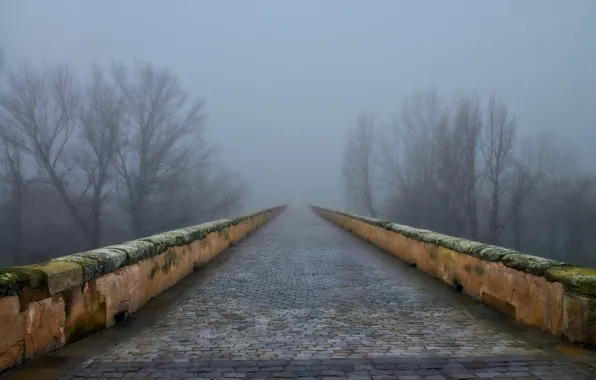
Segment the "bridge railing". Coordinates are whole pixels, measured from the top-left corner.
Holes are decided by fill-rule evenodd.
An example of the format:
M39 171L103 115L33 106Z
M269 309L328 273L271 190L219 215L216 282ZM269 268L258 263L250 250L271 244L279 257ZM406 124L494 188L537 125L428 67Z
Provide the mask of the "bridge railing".
M445 235L426 230L414 228L386 221L313 206L313 210L321 216L431 275L480 301L508 315L520 323L536 327L556 336L563 337L570 341L596 345L596 269L584 268L544 258L523 254L513 250Z
M120 244L57 258L40 264L0 269L0 371L31 358L73 342L114 324L134 312L151 299L173 285L194 270L205 264L230 245L242 238L282 210L285 205L266 210L171 231Z

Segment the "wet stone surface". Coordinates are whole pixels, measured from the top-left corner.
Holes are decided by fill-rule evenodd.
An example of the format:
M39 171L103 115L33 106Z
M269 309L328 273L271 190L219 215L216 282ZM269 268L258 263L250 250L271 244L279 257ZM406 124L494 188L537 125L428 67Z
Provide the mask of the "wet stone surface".
M458 300L461 296L432 282L427 278L305 210L288 209L285 213L233 248L235 253L184 299L172 307L156 323L108 350L86 361L60 378L65 379L92 378L279 378L446 379L457 378L590 379L590 374L568 363L550 358L536 345L476 314Z

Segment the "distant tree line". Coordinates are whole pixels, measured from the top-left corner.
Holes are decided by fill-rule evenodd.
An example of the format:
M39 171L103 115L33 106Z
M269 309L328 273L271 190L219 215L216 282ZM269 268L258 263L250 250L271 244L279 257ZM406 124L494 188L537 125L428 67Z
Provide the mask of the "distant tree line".
M553 134L543 133L522 137L515 119L504 102L494 97L484 100L472 95L459 95L446 100L434 89L416 93L406 98L396 119L385 128L377 126L370 114L362 112L349 132L343 162L344 189L350 210L412 226L511 248L524 252L586 266L596 267L596 174L582 169L577 152L565 144Z
M226 216L241 209L246 189L241 177L222 166L217 158L215 148L206 140L204 104L200 98L192 99L172 71L144 62L130 67L116 63L107 71L97 66L93 67L88 75L82 78L66 65L44 68L33 68L26 64L12 72L3 72L0 89L0 266L29 263Z

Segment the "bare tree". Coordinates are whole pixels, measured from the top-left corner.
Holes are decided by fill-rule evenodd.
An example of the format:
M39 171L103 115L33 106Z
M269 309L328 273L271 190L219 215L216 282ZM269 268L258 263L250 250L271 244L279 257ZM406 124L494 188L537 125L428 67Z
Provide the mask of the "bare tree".
M0 118L0 139L1 145L0 162L3 170L0 174L0 179L8 188L8 193L10 212L10 225L13 239L13 245L12 249L13 257L13 263L18 264L24 260L23 242L22 209L24 199L29 181L26 179L23 164L24 159L22 153L14 142L19 137L12 135L7 135L15 132L3 127L2 118Z
M242 178L240 174L222 167L218 167L214 169L202 174L198 171L195 175L195 181L190 183L190 188L194 193L191 199L194 206L196 222L203 222L208 220L212 220L227 216L239 211L242 207L244 199L244 195L248 192L248 185Z
M531 253L567 260L583 266L591 262L586 253L594 249L596 238L593 231L596 226L596 181L593 173L582 173L571 149L563 149L561 139L545 134L529 136L526 142L518 143L514 117L510 115L505 104L492 97L484 110L476 96L456 94L454 103L449 105L437 96L436 91L430 90L413 94L405 99L397 121L379 136L378 146L380 175L376 182L380 185L380 194L375 192L377 203L382 205L383 217L402 223L463 237L527 249Z
M559 216L564 221L564 228L562 232L563 242L563 248L568 260L576 261L581 259L580 257L586 244L596 225L596 215L594 207L594 201L596 194L596 177L590 176L581 176L566 180L561 202L564 205Z
M202 139L203 123L203 103L199 98L189 105L187 92L182 89L176 77L168 70L159 70L146 63L137 65L132 76L124 65L114 65L113 69L114 77L121 95L125 101L129 126L124 130L122 141L118 148L115 166L122 181L122 186L117 187L122 205L131 218L134 236L138 237L144 234L144 222L148 207L148 199L159 192L166 184L202 162L210 155L210 151L206 149Z
M450 224L440 204L442 184L437 181L437 153L434 149L438 139L439 130L445 123L447 117L443 102L436 89L430 88L407 97L403 101L399 115L386 132L379 137L380 153L378 162L382 173L380 182L384 190L384 207L385 217L418 226L423 226L440 230Z
M561 216L565 211L565 203L566 195L573 180L580 177L578 170L578 155L569 147L565 147L562 141L556 139L554 135L541 140L541 151L543 162L543 176L540 184L541 190L538 196L538 202L540 206L540 222L547 224L548 245L550 252L550 257L555 257L560 254L559 250L562 248L560 243L561 237L561 231L565 229L564 225L565 221Z
M348 138L343 160L343 177L345 185L346 194L349 200L355 203L358 208L362 207L365 212L372 217L376 216L374 205L375 177L375 165L374 148L375 142L373 117L362 111L358 117L356 126L348 132Z
M511 208L511 216L514 238L514 247L517 251L521 249L522 241L521 243L523 227L523 208L525 201L532 190L539 178L536 173L531 170L531 168L524 164L524 162L520 160L516 160L513 167L511 182L510 202Z
M524 222L524 207L529 197L536 187L543 179L548 170L548 150L551 149L550 143L553 137L545 132L539 135L531 136L522 142L514 156L511 177L510 202L510 210L511 220L514 238L514 248L518 250L522 249L522 241Z
M92 70L91 78L85 89L84 103L80 111L80 117L82 128L81 138L83 143L77 155L77 161L85 178L86 186L89 190L90 215L89 231L92 241L92 245L96 247L100 245L101 231L101 219L107 192L111 166L115 156L120 138L125 109L123 101L118 95L114 86L105 80L100 69L95 66Z
M190 218L186 224L193 224L217 219L228 216L240 210L243 204L244 196L248 190L248 185L242 178L241 174L227 169L215 162L211 162L210 165L206 165L199 170L195 170L188 175L184 188L184 192L180 198L191 212Z
M487 119L481 134L480 147L484 161L484 177L487 184L489 195L489 211L487 240L495 245L510 218L503 219L501 213L503 207L502 203L511 189L511 173L513 166L513 152L515 132L515 120L509 116L507 107L493 96L490 96L486 112Z
M473 239L477 239L479 234L478 205L478 160L477 156L478 146L482 125L482 114L478 100L474 97L462 97L459 101L452 121L455 139L460 142L457 150L452 153L458 156L456 161L457 169L457 179L458 187L455 191L457 195L460 205L467 219L470 234Z
M93 237L80 208L81 203L85 197L87 188L75 177L70 175L74 168L67 156L67 150L75 129L80 96L73 72L66 66L60 66L48 71L35 71L27 66L22 66L18 72L8 75L8 91L0 97L0 105L4 110L5 128L9 131L3 135L15 149L34 158L38 168L38 174L35 180L51 185L55 188L69 213L89 243L93 243Z

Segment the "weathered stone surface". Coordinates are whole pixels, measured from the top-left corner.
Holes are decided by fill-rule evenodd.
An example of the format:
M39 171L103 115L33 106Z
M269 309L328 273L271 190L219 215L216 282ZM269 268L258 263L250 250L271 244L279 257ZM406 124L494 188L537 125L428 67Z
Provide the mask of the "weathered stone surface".
M75 261L57 260L39 264L9 268L0 270L0 296L17 295L24 287L31 291L35 291L39 294L43 294L48 295L55 294L69 287L82 283L83 275L82 266Z
M126 255L126 260L125 265L131 265L145 259L152 257L157 254L157 248L154 244L149 241L137 240L131 241L116 245L113 245L106 248L112 248L124 252Z
M183 237L181 234L177 234L174 232L168 232L144 238L139 240L152 243L156 247L155 254L159 254L163 252L171 246L180 245L184 244Z
M118 249L114 249L109 247L105 247L77 254L86 258L95 260L98 264L97 268L98 272L94 273L86 280L88 280L100 277L108 273L114 272L125 265L127 257L126 253Z
M1 270L0 271L0 297L17 295L22 288L26 287L30 289L38 289L47 294L47 274L36 267L13 267Z
M71 255L57 258L51 261L55 262L58 261L63 261L77 264L81 266L82 272L82 282L88 281L99 276L101 266L99 262L95 259L77 254L73 254Z
M141 303L140 296L144 288L150 288L150 280L140 277L139 264L125 266L125 267L96 279L96 287L98 292L105 301L106 325L108 327L114 325L116 316L133 313L139 308Z
M546 272L546 276L549 280L561 282L569 289L575 292L593 297L596 297L596 269L575 267L573 266L562 266L556 267L549 268Z
M563 266L566 264L553 260L534 256L518 253L506 254L502 259L502 262L507 266L518 270L539 276L543 276L546 274L547 270L553 267L558 267Z
M65 304L62 296L55 296L38 301L32 302L28 305L26 313L25 359L31 358L52 350L63 346L65 342L64 328L65 324Z
M95 280L85 283L83 287L74 287L63 292L66 310L65 337L67 343L74 342L106 327L106 309L105 300L97 290Z
M566 294L565 293L563 301L563 314L564 334L571 342L580 342L584 340L588 333L588 325L587 321L589 302L589 298L576 295Z
M47 284L47 290L51 296L71 287L81 284L83 282L82 267L79 263L66 261L56 260L40 265L33 265L29 267L35 268L45 273Z
M515 251L503 248L485 244L478 244L471 248L468 253L473 256L483 260L493 262L497 262L501 261L503 257L510 253L514 253Z
M141 289L146 287L151 289L152 296L159 294L193 271L194 265L194 260L192 255L187 246L169 247L165 252L150 259L152 263L151 271L147 279L140 278L139 281L148 281L146 285L141 285Z
M25 314L19 312L19 302L18 297L14 296L0 298L0 372L16 363L20 363L23 360L25 351L25 331L26 327L25 320Z

